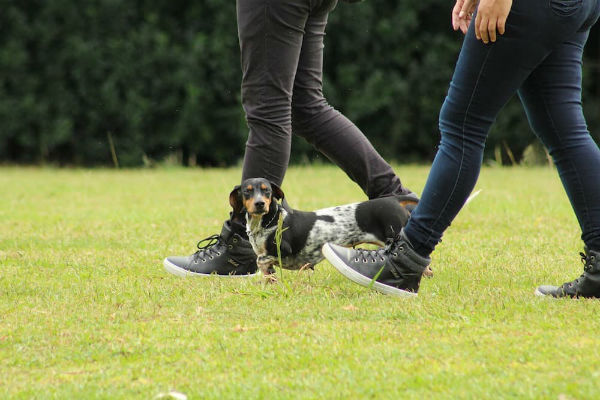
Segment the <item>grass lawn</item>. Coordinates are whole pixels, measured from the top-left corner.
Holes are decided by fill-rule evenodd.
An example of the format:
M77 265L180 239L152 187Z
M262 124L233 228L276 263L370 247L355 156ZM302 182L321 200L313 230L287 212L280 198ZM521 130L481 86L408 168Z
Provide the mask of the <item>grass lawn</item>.
M161 265L164 256L193 253L197 240L218 232L228 211L227 195L240 175L239 169L79 170L0 167L0 398L151 398L174 389L193 399L329 398L474 399L484 398L585 399L600 398L600 301L543 299L532 295L537 284L569 281L581 274L579 229L554 169L484 168L477 187L482 193L461 212L433 256L434 279L424 279L417 299L389 298L349 282L324 261L312 272L284 271L279 284L265 285L260 277L245 279L184 279L167 274ZM362 193L336 167L292 167L283 186L292 207L309 210L363 199ZM409 188L421 193L429 167L397 166L397 171Z

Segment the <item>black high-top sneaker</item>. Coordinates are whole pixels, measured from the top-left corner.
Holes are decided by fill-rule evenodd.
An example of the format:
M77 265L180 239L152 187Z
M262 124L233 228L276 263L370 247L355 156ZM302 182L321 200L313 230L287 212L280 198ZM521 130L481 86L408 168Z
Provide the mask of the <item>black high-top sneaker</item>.
M256 256L248 240L232 230L231 221L225 221L220 235L213 235L199 242L197 252L190 256L172 256L165 259L163 264L167 271L177 276L211 276L234 277L249 277L257 274Z
M539 296L551 296L557 298L564 297L579 298L577 297L590 298L600 298L600 251L589 250L586 246L584 249L585 253L580 253L584 267L584 272L580 277L570 282L567 282L560 286L555 286L547 285L541 286L536 289L535 294Z
M374 250L369 250L353 248L348 248L328 243L323 246L323 254L334 267L347 278L363 286L370 287L385 294L406 297L416 296L419 289L420 281L423 274L429 271L430 258L423 257L416 253L402 230L396 237L382 249Z

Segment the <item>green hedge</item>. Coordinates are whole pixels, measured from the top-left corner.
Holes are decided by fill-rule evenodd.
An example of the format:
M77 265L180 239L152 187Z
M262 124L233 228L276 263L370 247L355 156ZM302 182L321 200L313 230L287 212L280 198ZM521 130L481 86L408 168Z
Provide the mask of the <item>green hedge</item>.
M24 163L52 162L61 165L112 165L110 137L121 165L134 166L175 155L180 162L207 165L231 165L242 157L247 131L240 103L240 71L234 1L202 0L195 2L155 0L150 1L89 0L82 2L69 0L5 2L0 17L0 161ZM400 161L429 161L434 153L439 137L437 118L460 46L462 35L451 30L449 20L451 2L439 0L371 0L357 4L340 3L330 17L325 54L325 92L331 103L354 120L388 159ZM489 155L504 140L517 157L533 139L518 101L512 101L500 116L488 143ZM596 26L587 49L585 102L589 125L596 134L600 133L600 80L598 30ZM294 140L293 161L313 159L318 156L302 140Z

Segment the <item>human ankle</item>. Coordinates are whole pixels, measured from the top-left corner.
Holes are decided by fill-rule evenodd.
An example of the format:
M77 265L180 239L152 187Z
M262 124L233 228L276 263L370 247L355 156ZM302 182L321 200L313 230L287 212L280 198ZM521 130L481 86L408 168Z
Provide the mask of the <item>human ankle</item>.
M418 242L412 238L410 233L403 229L403 237L407 242L414 252L418 255L424 258L429 258L433 250L426 246Z

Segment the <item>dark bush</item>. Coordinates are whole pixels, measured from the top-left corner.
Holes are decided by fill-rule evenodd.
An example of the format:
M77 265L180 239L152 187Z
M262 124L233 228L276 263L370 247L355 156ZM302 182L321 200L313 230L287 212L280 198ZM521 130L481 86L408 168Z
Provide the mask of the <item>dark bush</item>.
M234 2L218 0L182 1L56 0L50 1L31 0L20 2L3 2L0 20L0 161L23 163L55 163L61 165L112 165L111 138L121 166L136 166L174 154L182 164L231 165L241 159L247 132L239 99L240 73ZM325 91L331 103L354 120L388 159L399 161L430 161L438 141L437 118L461 43L461 35L451 30L449 22L451 2L439 0L373 0L356 4L340 3L330 17L325 54ZM500 116L489 139L488 152L505 141L517 158L533 138L517 99L513 100ZM587 51L584 100L590 127L597 137L600 132L600 46L597 26L591 36ZM302 140L294 140L293 161L314 159L315 153Z

